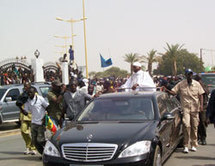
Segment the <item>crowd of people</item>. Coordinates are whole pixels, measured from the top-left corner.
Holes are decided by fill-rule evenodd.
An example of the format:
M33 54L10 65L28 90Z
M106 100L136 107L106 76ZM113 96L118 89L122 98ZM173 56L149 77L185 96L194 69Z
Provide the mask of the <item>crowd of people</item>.
M3 69L0 70L0 85L18 84L23 84L25 82L34 82L33 71L32 71L30 66L29 68L31 69L29 70L19 67L19 68L14 67L16 66L14 65L13 64L11 68Z
M191 142L191 151L196 151L199 144L206 145L206 128L209 121L214 122L215 117L214 112L215 91L213 91L208 104L208 96L209 92L206 86L203 84L199 75L194 75L194 72L190 69L185 70L185 78L181 75L174 77L154 77L154 80L148 73L141 70L141 64L137 62L133 64L133 74L128 78L114 78L92 79L87 79L82 77L76 76L70 78L70 82L68 85L62 84L60 80L58 79L53 80L51 84L51 89L47 94L48 102L42 97L38 95L35 90L28 84L24 84L25 90L21 96L28 96L18 105L23 116L28 116L31 112L31 139L29 132L27 138L25 131L21 131L26 144L26 149L25 154L35 154L35 147L38 152L42 154L45 143L45 136L44 115L47 113L55 125L60 128L64 125L65 119L73 120L76 115L83 109L87 102L100 95L106 93L111 93L123 91L140 91L144 90L149 91L164 91L172 95L176 95L180 102L183 110L183 118L182 120L184 128L184 153L189 153L188 143Z

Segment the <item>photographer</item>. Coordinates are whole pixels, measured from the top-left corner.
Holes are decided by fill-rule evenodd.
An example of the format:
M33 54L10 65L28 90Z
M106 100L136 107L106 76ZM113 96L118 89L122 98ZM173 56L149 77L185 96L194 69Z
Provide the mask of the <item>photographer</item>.
M49 105L49 103L41 96L37 94L36 95L36 91L34 87L30 87L30 88L28 91L28 96L29 96L27 101L24 105L24 109L21 108L21 110L24 115L28 115L28 112L31 112L32 115L31 126L32 144L33 143L40 154L42 154L44 149L45 143L45 130L44 119L46 110Z
M21 134L25 142L26 146L26 151L25 149L24 154L30 154L35 155L36 153L36 149L34 145L32 145L30 132L31 130L31 114L28 114L26 117L21 111L20 114L20 121L21 125L20 130L21 130ZM27 102L28 98L28 90L30 89L31 85L29 82L26 82L24 85L24 90L22 94L18 97L16 104L20 109L21 110L22 110L25 103Z

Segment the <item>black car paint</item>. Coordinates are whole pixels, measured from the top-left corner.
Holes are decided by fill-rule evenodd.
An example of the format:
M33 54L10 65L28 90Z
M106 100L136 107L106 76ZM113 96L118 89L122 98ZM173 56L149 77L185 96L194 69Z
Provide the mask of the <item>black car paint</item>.
M159 145L162 151L162 161L164 162L172 152L177 145L180 141L182 137L181 132L181 125L180 107L173 110L172 109L170 113L176 117L171 120L161 120L161 115L159 114L159 110L157 102L157 98L161 95L165 95L161 92L157 92L152 95L145 94L145 97L151 98L153 102L154 110L154 120L152 120L141 122L98 122L82 123L77 121L71 122L64 128L59 131L52 137L51 141L58 149L61 155L61 158L53 157L45 155L43 161L46 166L55 164L60 163L65 163L66 166L70 163L86 164L85 162L81 162L69 161L62 157L61 146L64 143L87 142L87 134L93 134L92 142L97 143L114 143L118 145L118 148L114 156L111 160L107 161L92 163L87 163L92 165L96 164L111 165L126 165L126 163L131 163L128 165L139 165L140 163L146 165L151 165L154 154L155 147ZM127 147L138 141L142 140L148 140L152 141L150 153L134 157L122 158L118 158L119 154ZM127 96L137 95L139 94L127 94ZM120 97L117 95L115 96L111 95L110 97ZM108 98L109 96L107 94L104 98ZM142 94L138 96L143 97ZM102 97L98 99L98 100L103 98L103 95ZM79 118L77 116L76 120ZM176 124L177 126L173 126Z

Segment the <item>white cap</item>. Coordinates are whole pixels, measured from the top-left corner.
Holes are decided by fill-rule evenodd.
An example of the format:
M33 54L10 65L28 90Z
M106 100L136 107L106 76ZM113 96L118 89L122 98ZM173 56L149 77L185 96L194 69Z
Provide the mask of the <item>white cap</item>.
M142 66L141 63L137 62L135 62L134 61L133 66L141 67Z

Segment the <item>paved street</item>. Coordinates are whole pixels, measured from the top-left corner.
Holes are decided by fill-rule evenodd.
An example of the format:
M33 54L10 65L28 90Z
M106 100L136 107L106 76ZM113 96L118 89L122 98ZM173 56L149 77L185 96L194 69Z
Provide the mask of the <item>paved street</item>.
M197 152L190 152L187 154L182 153L183 149L181 148L176 150L167 161L164 166L204 166L215 166L215 128L211 124L208 128L208 134L207 143L209 143L205 146L200 145L197 150Z
M1 132L0 130L0 166L10 166L15 164L17 166L24 166L22 165L31 166L42 166L42 162L39 159L39 155L34 156L28 155L23 155L24 147L24 143L22 139L20 134L14 133L16 135L12 135L12 132L9 136L3 135L2 137ZM164 166L182 166L180 165L187 166L215 166L215 139L214 141L215 135L215 129L210 125L208 129L208 145L199 147L197 152L191 152L188 154L184 154L182 153L182 149L177 149L171 156L165 164Z

